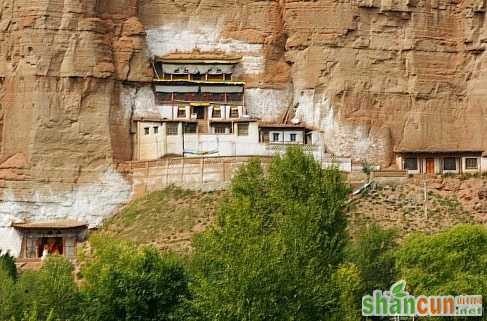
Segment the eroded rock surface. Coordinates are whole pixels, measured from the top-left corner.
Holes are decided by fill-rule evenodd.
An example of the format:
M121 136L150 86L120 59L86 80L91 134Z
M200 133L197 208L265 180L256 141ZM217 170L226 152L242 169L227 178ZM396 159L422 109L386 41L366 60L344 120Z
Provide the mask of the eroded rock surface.
M129 120L133 113L154 110L154 102L148 90L152 76L150 57L175 51L206 50L219 50L244 56L237 76L247 82L246 102L250 113L266 120L278 119L289 108L296 108L296 114L309 125L322 129L324 144L329 152L358 159L366 158L385 166L391 165L393 148L411 148L485 149L487 80L485 47L487 38L484 0L355 0L351 1L243 0L85 0L0 0L0 200L0 215L17 218L82 216L94 224L104 215L129 199L130 183L111 169L114 162L131 159Z

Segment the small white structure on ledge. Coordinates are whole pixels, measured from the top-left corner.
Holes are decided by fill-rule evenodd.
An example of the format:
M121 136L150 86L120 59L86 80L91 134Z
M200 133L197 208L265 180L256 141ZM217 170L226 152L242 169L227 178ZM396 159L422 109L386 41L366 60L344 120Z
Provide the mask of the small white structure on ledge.
M451 174L474 173L487 172L487 162L482 150L443 149L396 149L396 163L399 168L407 171L408 174L426 174L430 175L443 174Z

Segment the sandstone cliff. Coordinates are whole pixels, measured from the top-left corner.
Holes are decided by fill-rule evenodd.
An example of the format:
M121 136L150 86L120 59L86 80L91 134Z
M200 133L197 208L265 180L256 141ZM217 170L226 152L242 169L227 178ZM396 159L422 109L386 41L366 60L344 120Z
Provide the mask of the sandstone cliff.
M0 223L9 221L13 217L59 217L74 216L87 219L94 224L128 199L131 185L112 169L113 162L131 159L129 123L132 113L143 113L155 107L149 84L152 74L149 57L179 50L222 50L244 56L238 75L249 83L246 98L250 113L265 119L277 118L289 107L297 108L296 112L306 123L323 130L323 143L330 152L359 159L366 158L386 166L390 165L393 148L415 148L484 149L487 84L485 45L487 35L484 0L349 0L345 1L305 0L84 0L0 0L0 198Z

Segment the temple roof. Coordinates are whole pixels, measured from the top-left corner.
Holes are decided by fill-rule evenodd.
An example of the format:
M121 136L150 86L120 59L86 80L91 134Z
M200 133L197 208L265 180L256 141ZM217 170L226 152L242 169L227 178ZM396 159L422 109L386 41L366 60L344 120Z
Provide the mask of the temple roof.
M231 55L220 51L210 52L202 52L198 50L195 50L191 52L176 52L172 53L162 56L155 56L154 60L165 63L189 63L212 64L236 64L242 61L242 56L238 55Z
M215 85L222 85L220 84L238 86L245 85L245 82L241 81L218 80L186 80L180 79L176 80L164 79L160 79L156 78L152 80L155 82L161 83L180 84L194 84Z
M395 147L394 152L399 153L447 153L451 154L458 153L481 153L484 151L480 149L466 149L458 148L460 149L448 148L422 148L424 149L418 148L396 148Z
M74 220L53 220L51 221L39 221L31 222L13 223L12 226L17 229L34 229L38 230L49 229L76 229L80 228L83 229L88 228L88 223L81 222Z
M307 126L303 123L296 124L286 123L267 122L261 121L263 122L259 122L259 127L264 128L276 128L303 129L313 129Z

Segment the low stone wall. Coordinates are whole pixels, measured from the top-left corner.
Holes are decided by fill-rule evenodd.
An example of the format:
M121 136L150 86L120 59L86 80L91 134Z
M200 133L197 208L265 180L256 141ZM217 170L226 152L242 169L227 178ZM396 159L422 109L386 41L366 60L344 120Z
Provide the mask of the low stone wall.
M253 157L208 157L192 158L170 158L152 161L135 161L122 163L118 165L118 170L131 180L133 192L131 197L136 198L148 192L159 190L172 185L192 190L198 190L209 191L223 189L229 183L235 172L240 166L248 162ZM271 157L259 157L264 165L269 164Z

